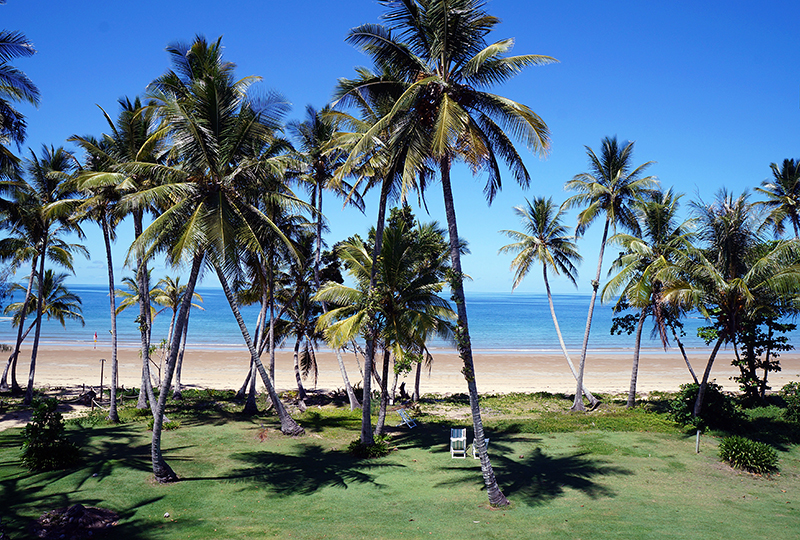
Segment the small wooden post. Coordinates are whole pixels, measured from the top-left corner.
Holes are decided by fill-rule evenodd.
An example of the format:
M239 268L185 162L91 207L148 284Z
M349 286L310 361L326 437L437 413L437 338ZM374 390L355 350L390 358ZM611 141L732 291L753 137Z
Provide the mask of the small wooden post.
M700 452L700 435L701 431L698 429L696 433L696 453L699 454Z

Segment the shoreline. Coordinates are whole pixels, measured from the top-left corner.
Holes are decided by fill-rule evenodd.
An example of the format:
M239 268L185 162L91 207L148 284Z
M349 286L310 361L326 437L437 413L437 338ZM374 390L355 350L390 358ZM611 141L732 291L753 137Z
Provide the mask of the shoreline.
M574 394L576 383L561 351L494 351L474 350L477 389L483 394L548 392ZM99 388L102 359L110 359L110 346L72 345L43 343L39 348L34 385L40 387L82 386ZM248 373L249 355L244 346L225 348L186 348L181 380L184 387L239 389ZM682 356L678 350L647 349L641 352L636 392L677 391L681 385L692 380ZM630 384L633 350L597 350L587 352L585 384L592 393L627 393ZM461 372L462 365L456 350L435 350L431 374L423 368L420 386L421 393L451 394L467 392L466 383ZM322 350L316 353L319 371L316 389L332 391L344 387L336 356L332 351ZM141 382L141 361L138 348L126 346L118 349L120 385L126 387L139 387ZM716 359L710 377L726 391L738 391L738 385L730 378L739 374L738 368L731 366L732 350L721 350ZM292 350L279 348L276 352L276 387L279 391L296 389ZM789 381L800 381L800 352L780 356L782 371L770 374L768 384L777 391ZM351 385L360 385L362 361L357 365L353 352L344 352L342 356ZM698 379L702 376L711 348L686 350ZM27 382L31 348L23 346L19 358L16 378L23 387ZM399 378L398 387L404 381L410 394L414 385L414 371ZM110 383L111 367L107 360L103 369L104 388ZM307 390L315 388L313 376L302 381ZM579 351L569 351L576 368L580 358ZM261 357L266 366L270 357L266 354ZM258 380L259 391L263 390L263 383ZM159 354L154 354L153 359L158 362Z

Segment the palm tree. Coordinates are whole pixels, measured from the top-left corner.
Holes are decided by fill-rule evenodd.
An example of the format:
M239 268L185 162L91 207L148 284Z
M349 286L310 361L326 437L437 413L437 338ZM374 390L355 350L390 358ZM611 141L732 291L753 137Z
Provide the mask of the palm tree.
M606 301L620 293L619 300L639 310L630 387L627 403L628 408L634 407L636 391L642 331L646 317L651 316L655 323L654 331L658 333L665 350L668 345L666 326L673 326L677 315L675 307L666 303L663 297L664 283L658 274L669 271L681 254L691 249L694 237L693 220L678 222L678 215L680 195L675 195L671 189L665 192L653 191L635 201L633 208L638 217L642 232L640 237L622 233L613 236L607 242L619 244L624 250L612 265L610 272L618 271L616 275L607 283L602 292L602 300ZM684 357L691 373L694 374L688 359Z
M91 137L72 136L70 140L77 143L88 153L104 165L102 171L84 172L83 182L98 189L102 188L107 193L118 192L123 195L138 190L146 190L158 183L156 177L126 168L127 164L133 162L155 163L163 152L165 127L155 121L153 107L143 105L140 98L136 97L132 102L129 98L121 98L118 102L120 110L116 123L105 110L100 107L111 133L103 134L99 141ZM151 309L149 293L151 289L146 261L139 257L136 261L135 271L138 289L144 292L138 296L142 367L141 382L137 408L146 408L149 401L151 411L155 411L155 398L150 377L150 345L153 309ZM133 207L127 206L124 202L116 206L120 219L129 212L133 219L135 238L139 237L143 230L143 219L146 211L157 212L150 204Z
M63 273L56 274L52 269L46 269L44 278L41 282L42 290L38 289L38 282L32 293L32 301L38 304L40 296L43 300L43 315L49 320L55 320L66 328L66 320L73 320L84 324L82 313L81 300L78 296L70 292L64 283L69 274ZM19 326L24 324L26 315L31 315L35 313L34 303L29 302L27 304L23 301L9 304L3 312L7 315L12 315L12 324ZM15 283L9 288L13 292L19 292L28 291L22 285ZM23 333L23 340L36 324L35 319Z
M515 212L521 218L526 232L507 230L500 231L517 242L501 247L499 253L517 253L511 264L511 268L516 270L512 290L518 286L536 262L542 264L543 278L548 298L551 314L562 351L576 380L578 379L578 374L566 348L556 315L547 272L548 266L557 275L562 274L578 287L576 282L577 270L575 264L582 260L568 228L561 223L563 209L556 208L551 198L535 198L532 203L526 200L527 206L514 207ZM589 400L593 408L599 402L584 385L583 392Z
M576 176L565 184L565 189L580 192L564 201L564 209L587 205L579 214L576 235L580 236L600 215L605 215L604 229L601 241L596 275L592 283L592 294L590 302L579 367L577 388L572 410L585 411L582 393L586 356L595 302L599 286L604 252L610 228L621 228L638 235L640 230L631 205L637 196L642 196L657 185L657 178L650 176L642 177L643 172L653 162L649 162L634 168L632 164L633 142L629 142L621 148L615 137L602 139L602 152L599 157L588 145L586 148L590 163L590 170Z
M180 277L174 278L165 275L157 284L150 294L152 301L164 307L155 314L157 314L169 308L172 312L166 343L168 344L172 343L176 317L183 297L186 291L186 285L180 285ZM188 329L188 319L191 312L187 315L187 319L180 342L180 350L176 366L173 399L178 399L182 398L181 379L182 362L184 354ZM195 292L192 299L202 303L203 300L200 294ZM192 301L191 307L202 310L205 309Z
M19 172L19 159L5 146L10 142L20 147L24 141L26 133L26 124L24 116L12 106L12 102L26 102L38 106L40 95L38 88L24 73L9 63L12 59L32 56L36 51L31 42L20 32L0 30L0 175L13 175Z
M771 245L766 245L760 234L762 222L745 192L737 198L722 189L712 204L705 204L701 201L693 204L700 226L698 237L705 245L705 249L685 252L674 267L674 277L666 282L664 298L687 308L695 308L708 318L713 319L717 339L706 365L694 407L694 417L700 416L710 373L719 348L725 342L733 344L734 352L738 358L737 339L743 319L788 298L796 296L800 290L800 246L797 240L784 240Z
M476 443L480 453L482 470L491 505L504 505L508 503L498 486L486 451L469 334L456 218L450 176L453 160L462 159L475 171L486 170L489 176L484 192L490 204L501 185L498 158L504 162L517 182L524 186L529 185L529 175L506 131L513 133L535 151L545 152L549 144L547 126L528 106L480 89L508 79L525 67L555 62L552 58L539 55L504 56L514 43L509 39L489 44L485 38L499 21L484 10L484 4L477 0L405 0L401 2L383 2L387 9L384 18L389 26L366 24L351 30L347 39L368 54L379 68L391 65L391 72L403 75L396 82L402 93L392 111L369 131L378 132L391 125L393 141L409 148L404 157L404 181L410 184L425 168L427 163L435 164L440 170L447 219L452 267L451 287L458 310L457 342L469 391ZM373 140L365 136L362 148L372 144Z
M57 203L72 197L74 193L70 179L76 168L76 161L73 155L62 148L45 147L40 158L32 152L27 164L28 180L21 186L23 202L28 208L27 212L36 243L39 268L37 272L38 290L44 290L45 263L49 246L55 238L68 231L74 231L81 235L79 226L67 218L71 213L68 208L56 216L51 208ZM33 398L33 387L43 311L44 298L40 295L37 303L36 318L36 327L32 347L30 368L27 387L23 403L29 405ZM88 256L88 252L82 247L83 252Z
M244 251L266 254L262 231L273 229L285 243L287 239L254 204L254 193L264 186L264 171L269 168L277 172L286 163L280 159L259 160L261 148L272 140L286 109L285 102L273 99L262 101L247 98L247 89L257 78L233 79L234 63L223 61L221 39L210 43L198 35L191 45L175 44L167 48L174 68L150 84L150 91L160 116L167 124L172 143L169 160L176 165L132 163L129 168L170 182L130 196L130 202L141 206L152 200L165 209L132 245L131 254L149 257L156 252L165 252L171 265L191 260L187 288L178 313L157 405L151 449L154 476L161 482L178 480L175 472L164 462L160 446L164 410L179 351L178 339L182 334L201 267L206 264L217 274L252 358L267 389L281 421L282 432L298 435L304 431L289 415L280 402L239 311L237 300L228 279L241 273L239 262ZM284 194L272 191L274 197L288 198Z
M753 204L764 206L770 210L766 223L772 226L777 236L782 235L785 229L785 223L787 219L792 225L796 239L800 237L800 160L785 159L779 168L776 163L770 163L773 179L764 181L761 188L755 190L765 196L767 200Z

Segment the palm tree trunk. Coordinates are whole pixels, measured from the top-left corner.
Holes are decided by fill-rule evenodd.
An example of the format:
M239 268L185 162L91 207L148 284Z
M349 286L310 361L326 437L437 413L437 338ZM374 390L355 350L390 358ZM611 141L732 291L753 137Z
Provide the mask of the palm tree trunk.
M543 264L543 276L549 303L550 310L561 348L570 369L576 381L578 380L578 374L568 353L560 328L556 315L553 301L546 270L547 266ZM589 392L589 391L584 384L582 388L584 394L590 402L590 406L594 408L599 402L599 400Z
M178 329L175 333L161 382L160 391L154 410L153 436L151 446L151 458L154 475L156 480L161 483L178 481L178 477L164 459L161 450L161 437L167 398L173 375L176 366L180 339L187 321L193 295L204 257L204 253L200 252L194 255L185 295L182 299L176 324Z
M107 259L108 277L110 304L111 328L111 366L112 372L111 376L110 401L108 420L114 423L118 423L119 419L117 409L117 391L118 369L117 346L116 309L116 299L114 287L114 279L110 236L107 215L104 213L101 218L101 223L105 246Z
M36 267L39 255L35 255L32 259L31 270L25 297L20 315L20 319L17 338L14 350L8 361L3 373L2 380L0 380L0 391L9 391L7 379L10 367L11 369L12 382L11 389L12 394L17 395L23 393L17 382L16 377L16 365L22 342L24 341L23 331L26 315L32 294L33 283L36 276ZM25 336L28 336L26 331Z
M412 401L416 402L419 401L420 393L420 381L421 377L422 361L417 362L415 380L415 384L414 391L412 397Z
M440 161L441 177L445 210L448 227L452 273L451 287L458 314L457 325L455 332L456 342L463 365L463 371L468 387L475 437L474 444L478 449L482 472L490 504L494 506L507 506L509 502L499 488L486 448L478 394L468 326L467 312L463 287L463 277L460 256L460 246L450 180L450 159L444 156Z
M34 384L35 370L43 316L44 300L44 276L47 247L47 240L45 237L39 257L38 288L36 316L36 328L34 334L34 340L32 345L31 360L29 372L28 382L23 400L23 404L27 406L31 404L33 397L33 388Z
M187 313L186 322L183 331L180 348L178 356L175 374L175 381L173 395L173 399L182 399L182 384L181 380L182 368L186 344L188 336L188 327L191 310Z
M389 399L388 386L389 366L391 353L388 348L384 350L383 359L381 391L381 396L378 416L374 433L374 437L379 437L383 434L388 403Z
M626 407L630 408L634 407L635 403L636 389L638 373L640 353L641 337L644 324L646 317L646 309L641 309L639 320L637 325L636 336L632 368L631 381Z
M136 277L137 281L139 306L139 321L141 344L142 370L141 383L136 409L142 409L146 408L149 400L151 411L155 418L155 401L150 374L150 313L149 288L147 266L142 254L137 254ZM142 221L142 212L138 210L133 213L135 238L139 238L143 232Z
M602 239L601 242L596 275L595 279L592 283L592 292L583 342L575 399L571 410L578 411L585 411L582 393L585 368L585 363L594 308L600 281L604 251L608 234L610 222L610 218L607 213Z
M713 349L707 364L698 392L693 411L693 417L696 418L700 415L707 387L708 379L716 356L724 338L719 336L718 340Z
M361 445L374 445L373 432L371 428L371 381L375 349L376 334L374 313L369 313L366 328L366 353L364 359L361 440ZM375 241L373 249L368 295L372 294L375 287L375 280L379 257L382 247L383 234L385 219L385 214L389 191L389 178L384 178L381 186L381 190L376 227Z
M219 267L215 264L215 269L230 306L252 358L265 385L273 405L279 417L281 424L281 430L284 434L296 436L304 434L304 429L295 422L288 413L282 403L279 399L275 389L260 359L254 346L248 330L241 315L236 299L227 282L227 280Z
M294 366L294 370L298 391L298 399L302 402L306 399L307 395L303 385L300 371L299 360L299 350L302 336L298 335L295 343L293 360ZM304 402L301 408L304 408L305 406Z
M684 347L681 341L678 336L674 326L670 325L673 335L675 340L678 345L681 352L684 360L691 375L695 384L699 384L697 377L691 365L687 355Z

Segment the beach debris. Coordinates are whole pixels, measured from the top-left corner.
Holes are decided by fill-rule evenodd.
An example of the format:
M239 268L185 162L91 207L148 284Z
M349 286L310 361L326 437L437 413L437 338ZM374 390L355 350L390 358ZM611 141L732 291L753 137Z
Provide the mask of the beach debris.
M93 531L97 532L117 525L119 517L116 513L110 510L96 507L86 507L80 504L76 504L70 507L58 509L45 513L30 525L30 530L34 538L57 539L73 539L84 538L93 536Z
M97 395L91 388L89 391L81 394L80 395L77 400L78 404L90 406L92 403L92 401L96 399Z

